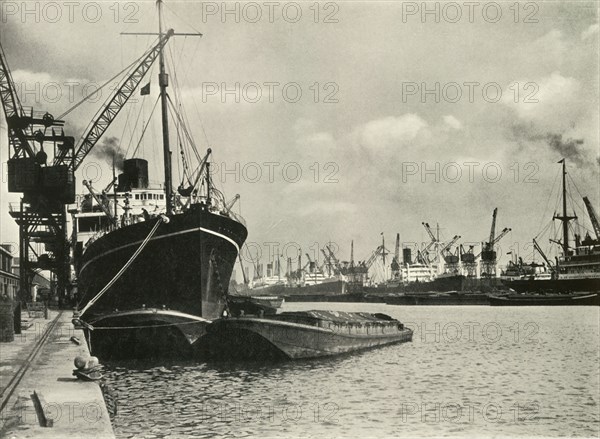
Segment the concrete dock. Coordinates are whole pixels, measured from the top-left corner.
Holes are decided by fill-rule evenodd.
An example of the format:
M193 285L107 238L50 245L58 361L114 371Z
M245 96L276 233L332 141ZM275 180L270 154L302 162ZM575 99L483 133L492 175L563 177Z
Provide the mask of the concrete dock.
M3 408L0 412L0 438L82 438L86 437L111 438L115 437L99 382L85 382L72 375L75 357L80 356L88 359L90 354L85 341L83 331L74 329L71 323L72 311L50 311L47 320L43 316L30 319L25 318L31 326L20 334L16 334L14 342L0 343L0 391ZM74 336L82 343L78 345L69 339Z

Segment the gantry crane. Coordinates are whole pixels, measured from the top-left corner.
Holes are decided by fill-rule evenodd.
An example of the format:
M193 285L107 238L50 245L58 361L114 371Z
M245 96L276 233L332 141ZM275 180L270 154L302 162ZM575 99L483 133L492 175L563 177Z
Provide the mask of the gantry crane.
M459 250L460 256L460 260L463 270L464 275L468 278L477 278L477 267L476 256L474 252L474 245L469 245L468 251L465 251L464 246L460 243Z
M65 206L75 201L75 172L106 131L133 93L158 56L162 54L162 49L174 32L170 30L160 36L157 43L141 56L88 125L76 147L74 137L68 136L63 132L64 121L57 120L50 114L23 107L18 97L3 48L0 45L0 97L8 128L8 192L23 194L19 208L11 208L10 213L19 226L20 244L20 287L19 298L22 303L31 299L31 281L36 269L50 270L56 277L59 303L64 301L69 282L70 268L69 244L67 234ZM43 234L52 238L44 241L46 254L38 254L34 247L36 236ZM51 148L53 153L53 164L48 164L48 153ZM166 81L166 76L161 76L160 81Z

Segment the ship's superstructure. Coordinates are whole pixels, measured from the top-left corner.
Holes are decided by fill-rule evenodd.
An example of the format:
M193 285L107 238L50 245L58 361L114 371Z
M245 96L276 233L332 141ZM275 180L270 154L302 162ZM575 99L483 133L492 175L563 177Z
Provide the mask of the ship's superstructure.
M561 221L562 240L551 239L550 241L560 246L561 254L553 262L548 258L538 243L536 239L533 240L534 248L544 260L543 269L531 271L526 268L532 264L511 264L504 273L505 285L519 292L535 292L544 291L567 292L592 292L600 290L600 226L594 209L588 197L582 197L596 238L591 237L589 233L582 239L580 234L574 233L571 239L571 221L578 221L578 216L573 212L568 210L567 171L565 159L558 162L561 163L562 190L561 194L562 208L560 213L553 216L553 220ZM517 276L513 275L516 269L522 271Z

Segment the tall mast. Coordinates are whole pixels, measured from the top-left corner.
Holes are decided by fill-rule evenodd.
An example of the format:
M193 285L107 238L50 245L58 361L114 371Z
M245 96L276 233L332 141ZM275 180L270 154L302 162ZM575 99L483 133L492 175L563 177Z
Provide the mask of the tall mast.
M567 207L566 180L566 161L564 158L562 161L562 184L563 188L562 190L563 212L562 224L563 226L563 252L566 257L568 250L568 230Z
M562 163L562 203L563 207L562 212L562 216L555 215L557 216L553 217L562 221L563 235L563 240L562 244L563 250L563 254L565 257L568 255L569 247L568 226L568 222L572 219L576 219L576 216L567 216L567 202L566 177L567 173L566 168L566 161L564 158L558 163Z
M160 65L159 81L161 102L162 118L163 146L164 162L164 178L166 205L167 214L173 213L171 157L171 152L169 140L167 96L168 76L165 72L164 53L162 47L159 56L159 67ZM159 37L161 40L163 36L162 15L162 0L157 0L158 13L159 17Z

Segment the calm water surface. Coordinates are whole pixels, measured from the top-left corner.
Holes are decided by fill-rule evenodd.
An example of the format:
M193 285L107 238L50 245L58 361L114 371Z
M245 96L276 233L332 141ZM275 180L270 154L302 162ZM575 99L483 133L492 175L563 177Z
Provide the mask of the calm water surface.
M404 322L415 331L413 342L330 359L263 364L259 363L114 363L106 365L106 375L118 398L119 411L113 423L118 438L141 437L426 437L500 437L531 436L598 437L600 421L599 309L595 307L521 307L517 308L466 306L460 307L406 307L375 304L284 304L284 310L315 309L385 312Z

